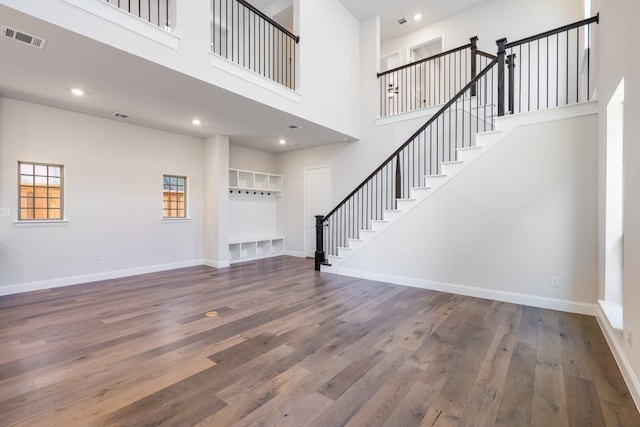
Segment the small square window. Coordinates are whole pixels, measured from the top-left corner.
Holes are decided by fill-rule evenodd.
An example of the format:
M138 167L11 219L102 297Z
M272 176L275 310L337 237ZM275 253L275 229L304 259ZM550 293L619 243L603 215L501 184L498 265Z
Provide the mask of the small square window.
M63 166L59 165L27 162L18 162L18 175L19 213L18 218L21 221L36 220L61 220L63 213Z
M182 176L163 175L163 218L186 218L186 200L187 178Z

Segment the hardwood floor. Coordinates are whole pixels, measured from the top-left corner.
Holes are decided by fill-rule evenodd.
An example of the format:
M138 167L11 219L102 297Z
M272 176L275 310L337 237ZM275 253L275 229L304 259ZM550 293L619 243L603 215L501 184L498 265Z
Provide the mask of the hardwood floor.
M311 261L284 256L220 269L197 267L0 298L0 426L228 426L626 426L640 426L640 418L594 317L590 317L318 273L313 270ZM209 310L218 312L212 317L204 316Z

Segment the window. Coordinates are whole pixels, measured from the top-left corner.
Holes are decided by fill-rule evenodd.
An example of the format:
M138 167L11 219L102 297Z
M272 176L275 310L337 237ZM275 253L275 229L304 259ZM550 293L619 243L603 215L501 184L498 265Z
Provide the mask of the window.
M61 220L63 217L63 166L59 165L27 162L18 162L19 186L19 220Z
M186 184L187 178L182 176L164 175L163 178L163 218L186 218Z

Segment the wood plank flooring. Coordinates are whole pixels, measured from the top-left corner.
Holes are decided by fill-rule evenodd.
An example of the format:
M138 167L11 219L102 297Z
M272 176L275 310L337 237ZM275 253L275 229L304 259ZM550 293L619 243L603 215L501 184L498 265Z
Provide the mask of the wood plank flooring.
M314 272L311 260L281 257L231 266L224 270L196 267L10 296L0 297L0 426L552 426L640 426L640 417L594 318ZM208 311L217 311L217 316L205 317Z

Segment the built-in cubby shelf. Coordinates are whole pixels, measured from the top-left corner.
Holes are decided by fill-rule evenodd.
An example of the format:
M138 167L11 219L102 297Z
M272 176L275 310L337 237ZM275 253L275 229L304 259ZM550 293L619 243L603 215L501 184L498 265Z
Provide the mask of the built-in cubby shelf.
M234 263L282 255L285 253L284 238L271 236L281 236L277 226L277 206L281 199L283 187L283 176L276 174L237 169L229 169L229 257L230 263Z
M229 251L230 263L240 262L276 256L280 255L284 255L284 239L281 237L275 237L275 238L255 240L251 240L232 242L229 243Z
M232 193L234 190L248 192L256 192L256 194L265 195L282 195L283 183L282 175L260 172L235 169L229 169L229 188Z

